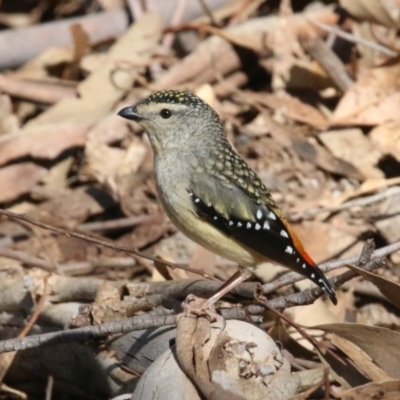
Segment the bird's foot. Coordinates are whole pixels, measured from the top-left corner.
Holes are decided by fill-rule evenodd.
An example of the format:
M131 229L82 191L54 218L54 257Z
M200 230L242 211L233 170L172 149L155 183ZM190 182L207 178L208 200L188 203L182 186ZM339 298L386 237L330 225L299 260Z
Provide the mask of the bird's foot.
M206 317L211 323L216 322L223 320L223 318L218 314L217 314L214 306L214 302L210 303L208 299L201 298L191 294L185 300L182 305L184 312L185 316L190 316L198 318L199 317Z

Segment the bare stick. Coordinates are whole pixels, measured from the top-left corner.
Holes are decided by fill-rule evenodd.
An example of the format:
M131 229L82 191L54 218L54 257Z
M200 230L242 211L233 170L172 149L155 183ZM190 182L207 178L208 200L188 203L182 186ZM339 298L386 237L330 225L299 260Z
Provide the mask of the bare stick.
M4 215L14 220L19 220L27 222L31 224L67 237L72 237L84 240L108 248L118 251L123 251L148 260L161 263L174 269L177 268L198 274L207 279L211 279L211 277L204 271L188 267L186 264L177 264L143 254L137 249L127 246L117 245L108 241L98 239L82 234L53 226L45 223L39 222L31 218L26 215L14 213L0 208L0 215Z

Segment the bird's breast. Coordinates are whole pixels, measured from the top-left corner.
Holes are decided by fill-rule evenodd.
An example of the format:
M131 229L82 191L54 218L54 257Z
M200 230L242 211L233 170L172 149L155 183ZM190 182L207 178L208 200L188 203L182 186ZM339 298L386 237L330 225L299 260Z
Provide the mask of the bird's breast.
M191 176L187 165L182 157L179 161L175 160L174 169L171 169L171 163L164 159L155 159L155 169L156 185L160 201L169 218L178 229L191 239L209 250L223 257L231 260L245 266L252 267L259 263L259 258L256 254L225 234L209 223L201 219L196 213L190 193L190 188ZM180 158L177 154L176 158Z

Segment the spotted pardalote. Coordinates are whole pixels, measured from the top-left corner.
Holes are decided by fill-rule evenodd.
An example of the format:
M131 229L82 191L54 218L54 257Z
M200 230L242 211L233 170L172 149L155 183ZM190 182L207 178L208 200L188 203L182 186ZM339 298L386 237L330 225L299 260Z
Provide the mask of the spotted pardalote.
M135 121L141 125L147 133L155 154L154 165L157 189L161 203L172 222L184 233L193 240L208 249L239 264L239 271L208 301L213 302L251 275L255 267L267 261L280 264L300 273L320 286L335 305L337 302L333 288L316 264L305 250L301 242L272 198L268 190L257 175L234 150L227 139L220 119L215 111L205 102L193 94L177 91L170 90L156 92L131 107L124 108L118 114L123 117Z

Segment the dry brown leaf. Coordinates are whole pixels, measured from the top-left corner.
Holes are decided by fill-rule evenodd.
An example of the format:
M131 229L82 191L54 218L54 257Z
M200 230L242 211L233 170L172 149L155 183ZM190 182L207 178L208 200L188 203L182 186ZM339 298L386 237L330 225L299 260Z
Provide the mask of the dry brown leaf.
M333 333L355 344L371 357L374 362L388 374L395 379L400 379L400 370L399 366L400 354L400 333L381 327L375 327L358 324L348 324L331 324L314 326L313 328L322 330L326 332Z
M30 214L35 217L39 215L59 226L60 221L70 227L75 228L76 224L81 222L91 215L99 214L116 204L104 192L97 188L92 186L83 186L73 190L65 191L59 195L37 206Z
M364 270L356 266L349 264L348 267L369 281L375 284L381 292L386 298L400 309L400 285L381 276Z
M82 146L85 142L86 133L88 127L84 124L78 124L58 121L58 123L48 124L36 127L32 127L24 128L16 133L7 135L0 138L0 165L4 164L14 159L24 157L29 155L36 158L53 159L66 149L78 146Z
M372 361L369 356L353 343L334 334L333 334L331 339L332 343L346 355L364 374L374 381L380 382L385 380L389 380L392 378L387 374Z
M330 370L330 374L333 378L333 379L339 383L342 389L348 389L359 386L365 384L369 381L367 377L355 366L351 360L346 357L342 356L340 361L329 353L324 354L318 353L319 356L324 366L328 367Z
M48 171L44 168L37 165L31 162L24 162L5 167L0 169L0 179L1 185L0 198L0 202L6 202L14 199L21 195L29 192L32 188L35 185L43 178L47 175Z
M279 93L279 95L263 93L253 93L246 93L246 98L251 102L256 102L274 110L291 119L308 124L319 129L323 129L327 126L328 122L323 114L317 109L286 93Z
M318 136L322 142L334 156L344 160L353 165L364 174L367 179L384 178L383 172L379 169L375 167L382 155L379 150L376 149L360 129L351 128L353 129L332 130L320 133Z
M344 391L335 390L334 393L335 397L356 400L369 400L373 399L386 400L398 400L400 397L400 382L391 380L392 381L378 382L372 382L362 386L356 387L352 389Z
M316 142L312 143L309 141L302 139L293 139L292 143L292 147L295 152L304 159L326 171L336 174L359 180L364 180L366 176L354 166L348 162L339 158L333 156L322 146Z

